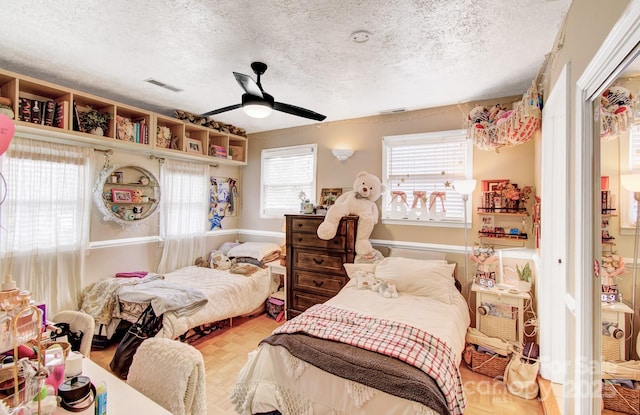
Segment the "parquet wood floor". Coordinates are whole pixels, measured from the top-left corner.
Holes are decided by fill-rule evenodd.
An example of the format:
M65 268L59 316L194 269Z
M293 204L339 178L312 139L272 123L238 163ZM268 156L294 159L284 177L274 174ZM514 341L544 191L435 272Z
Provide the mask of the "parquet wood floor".
M207 375L207 407L209 415L232 415L236 414L229 400L229 396L239 371L246 361L247 354L257 346L260 340L266 337L280 324L263 314L252 318L234 318L232 327L226 327L192 344L203 353ZM465 415L507 415L516 414L529 415L544 414L542 407L538 400L526 400L513 396L505 389L504 384L466 369L463 363L461 372L468 403ZM91 351L91 359L107 369L117 346L113 345L104 349Z

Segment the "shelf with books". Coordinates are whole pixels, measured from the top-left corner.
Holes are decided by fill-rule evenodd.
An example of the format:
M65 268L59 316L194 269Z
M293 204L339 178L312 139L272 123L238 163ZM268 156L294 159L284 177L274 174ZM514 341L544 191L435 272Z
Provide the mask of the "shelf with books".
M12 113L17 129L23 136L41 139L59 139L87 144L100 145L132 151L150 151L154 153L170 155L174 157L209 162L213 159L225 164L236 165L246 165L248 142L246 137L236 135L220 130L144 110L75 90L0 69L0 97L4 98L2 102L11 101L3 113ZM102 114L109 114L108 125L101 136L82 131L80 124L81 114L93 108ZM37 108L35 116L32 109Z
M156 135L154 145L154 149L167 154L173 154L177 152L188 154L190 158L201 155L208 160L213 158L226 164L246 165L247 143L247 138L222 132L203 126L186 122L179 119L159 114L155 114Z
M66 130L70 128L69 110L71 101L71 92L47 83L39 83L25 79L16 79L17 88L13 97L9 97L14 101L14 109L16 124L21 123L32 125L36 125L45 128L61 129Z

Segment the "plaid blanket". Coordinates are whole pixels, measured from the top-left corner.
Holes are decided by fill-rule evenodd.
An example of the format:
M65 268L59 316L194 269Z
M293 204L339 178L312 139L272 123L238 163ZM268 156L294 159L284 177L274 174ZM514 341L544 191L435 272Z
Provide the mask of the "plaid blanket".
M450 413L454 415L462 415L466 404L461 378L453 351L443 341L432 335L417 328L396 322L372 317L336 308L323 304L316 304L305 312L274 330L273 334L294 333L304 333L316 337L340 342L396 358L421 370L433 378L440 388L446 400Z

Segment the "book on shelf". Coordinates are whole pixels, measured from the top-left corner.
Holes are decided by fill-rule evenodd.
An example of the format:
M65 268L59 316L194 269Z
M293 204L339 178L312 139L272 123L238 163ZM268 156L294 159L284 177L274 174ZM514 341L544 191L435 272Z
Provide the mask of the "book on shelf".
M33 99L32 101L31 99L31 122L35 124L41 124L42 122L42 117L41 119L43 102L38 100Z
M21 97L19 99L19 120L22 121L27 122L31 122L31 100L27 98Z
M54 123L53 125L59 128L66 128L66 116L68 105L68 101L62 101L55 103L55 110Z
M73 105L73 131L77 131L82 132L83 130L80 122L80 118L76 102L74 100Z
M46 126L54 126L54 122L56 113L56 102L50 100L45 102L43 112L43 124Z

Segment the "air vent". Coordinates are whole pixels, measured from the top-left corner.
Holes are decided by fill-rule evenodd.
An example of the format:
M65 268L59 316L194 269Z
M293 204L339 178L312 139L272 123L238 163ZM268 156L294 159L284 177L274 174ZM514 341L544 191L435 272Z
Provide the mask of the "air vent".
M166 89L174 92L178 92L183 91L182 89L172 86L160 81L156 80L152 78L149 78L144 80L144 81L152 84Z
M382 114L400 113L406 111L406 108L397 108L395 109L383 110L378 113Z

